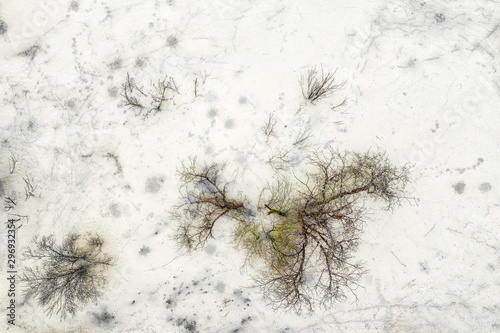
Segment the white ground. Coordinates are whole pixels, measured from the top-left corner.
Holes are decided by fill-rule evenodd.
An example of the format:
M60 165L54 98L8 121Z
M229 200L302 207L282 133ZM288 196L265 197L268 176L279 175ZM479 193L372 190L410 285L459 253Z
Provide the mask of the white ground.
M60 239L70 232L99 232L106 241L106 251L118 258L103 297L66 321L47 317L33 299L23 299L19 283L16 288L16 326L7 325L4 315L1 323L12 332L488 332L500 331L500 208L499 203L500 99L500 3L496 1L369 1L229 1L75 1L1 1L0 44L0 176L2 196L17 197L18 205L8 213L29 216L17 233L18 272L24 268L19 254L35 235L55 234ZM289 148L297 134L305 129L314 133L310 143L316 146L334 146L341 150L385 150L395 164L414 163L408 194L420 199L418 205L406 205L391 212L374 210L369 216L357 256L368 270L357 292L357 298L308 314L273 312L258 290L250 288L249 272L241 269L242 257L229 246L229 220L219 225L215 239L204 250L191 254L176 250L171 235L175 226L167 212L178 199L176 171L182 160L194 155L206 162L229 161L231 169L240 171L238 188L251 196L273 172L267 161L276 150ZM168 75L178 83L180 92L164 110L144 120L127 110L120 95L127 73L145 87ZM336 72L338 79L347 81L344 91L312 106L304 102L298 79L313 66ZM7 306L7 236L3 233L0 253L2 309ZM271 112L277 119L278 137L267 141L260 130ZM39 196L24 201L24 180L29 175ZM13 174L9 172L9 156L17 156L19 162ZM332 112L331 108L346 95L347 106ZM304 151L293 149L292 156L299 161ZM194 79L199 79L198 97L194 96Z

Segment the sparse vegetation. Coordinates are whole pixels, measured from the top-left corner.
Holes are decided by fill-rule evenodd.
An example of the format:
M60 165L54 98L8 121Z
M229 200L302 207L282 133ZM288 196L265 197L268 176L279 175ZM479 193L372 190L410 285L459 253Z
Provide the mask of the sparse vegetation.
M268 162L273 169L273 170L277 171L284 170L288 170L289 166L292 161L292 149L290 148L277 148L272 151L272 154L268 157Z
M163 110L167 102L171 101L173 102L174 95L179 93L179 89L173 78L165 76L164 80L158 80L157 83L152 83L149 92L147 92L136 84L134 82L127 73L126 81L123 85L123 91L121 95L124 97L127 110L133 109L136 116L140 116L144 119L148 118L151 114L155 114Z
M212 230L216 222L224 216L233 220L233 236L236 247L245 251L247 258L246 263L258 271L254 276L256 284L271 301L274 307L298 310L304 307L312 310L317 306L327 306L336 301L345 299L349 291L353 294L364 271L361 264L354 260L354 253L357 248L364 221L365 212L364 203L369 197L384 200L388 209L405 199L404 190L408 180L409 166L394 167L383 153L340 153L332 149L321 152L316 152L309 158L307 171L300 176L293 172L278 172L274 182L267 185L261 193L255 214L243 204L249 201L245 198L236 198L229 195L228 188L229 184L222 181L223 166L213 164L199 169L193 159L181 168L180 174L183 185L182 203L174 209L174 216L181 222L176 237L179 243L189 249L194 249L204 245L209 238L213 237Z
M304 98L314 104L317 101L331 95L336 92L340 90L345 86L345 82L337 83L335 77L336 71L332 72L328 72L325 74L322 68L320 73L316 68L311 68L308 72L306 76L302 76L300 80L300 84L302 89L302 94ZM345 98L340 104L335 107L345 104Z
M18 155L12 152L9 158L8 165L9 163L9 173L12 174L13 174L15 170L19 159Z
M201 86L205 85L206 81L210 75L206 71L202 72L201 71L199 72L200 80L197 79L199 78L195 78L194 83L194 96L195 98L201 96L202 96L199 92L200 84Z
M12 209L14 209L17 204L15 200L8 196L7 195L4 199L4 207L6 213Z
M81 307L90 302L96 300L101 296L103 287L108 283L104 272L113 264L113 259L108 255L102 253L103 240L98 236L90 236L83 240L79 234L69 234L64 240L61 245L57 245L54 235L33 239L34 246L28 247L24 256L28 260L35 260L39 265L27 268L21 279L26 284L25 295L36 300L40 306L44 307L47 314L51 317L54 313L64 319L69 315L74 315Z
M297 134L294 141L293 145L303 149L303 148L307 147L309 139L312 137L312 131L304 129L301 129Z
M23 178L25 184L24 188L25 192L25 200L27 200L32 197L36 197L37 195L35 194L37 187L36 185L33 185L33 179L26 175L27 176Z
M268 143L271 137L276 137L275 127L277 122L275 118L274 120L274 116L271 112L271 114L269 114L268 119L265 124L260 128L262 132L266 138L266 143Z

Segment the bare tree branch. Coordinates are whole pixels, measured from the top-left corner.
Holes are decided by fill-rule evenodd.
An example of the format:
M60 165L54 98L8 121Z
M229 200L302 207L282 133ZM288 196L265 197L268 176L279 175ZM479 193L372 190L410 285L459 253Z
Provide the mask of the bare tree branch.
M300 148L304 148L307 146L307 142L312 136L312 131L304 129L301 129L298 133L295 139L293 144L294 146L298 146Z
M265 135L266 139L266 144L270 139L270 137L276 137L275 127L277 122L272 113L270 113L267 121L261 128L262 133Z
M31 179L27 174L25 178L24 176L23 179L25 183L25 188L24 186L25 192L25 200L27 200L32 197L36 197L37 196L35 193L37 186L35 185L33 185L33 179Z
M16 166L18 162L18 156L12 152L9 158L9 173L12 174L14 173Z

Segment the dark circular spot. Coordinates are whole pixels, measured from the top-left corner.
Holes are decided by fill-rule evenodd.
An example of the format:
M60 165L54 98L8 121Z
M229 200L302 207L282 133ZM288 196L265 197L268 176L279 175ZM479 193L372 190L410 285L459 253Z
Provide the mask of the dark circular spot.
M178 39L174 36L170 36L167 38L167 42L168 46L173 47L177 46L178 42Z
M102 313L95 313L93 314L99 326L103 324L103 325L107 325L111 323L114 318L115 318L113 314L108 313L107 311L103 311Z
M108 91L108 95L111 97L116 97L118 93L118 88L114 87L110 88Z
M233 119L229 119L225 121L225 128L229 129L233 128L235 123Z
M76 12L79 10L79 3L77 1L73 1L70 6L71 6L71 9Z
M480 184L479 189L480 191L484 193L485 192L489 192L492 188L491 184L486 182L484 182Z
M435 21L435 22L440 23L444 22L446 19L445 15L442 13L436 13L434 17Z
M156 177L151 177L147 179L147 180L145 188L146 192L153 193L154 193L158 192L161 188L162 184L166 181L162 178Z
M138 67L143 67L144 65L144 59L140 58L137 58L135 62L135 65Z
M453 187L454 189L457 194L462 194L464 191L465 187L465 183L462 181L460 181L453 185Z
M121 68L122 66L122 59L118 58L119 59L115 59L109 66L112 70L116 70Z
M145 246L144 246L140 249L139 254L142 255L146 255L151 252L151 249L149 247Z
M208 113L208 115L210 118L214 118L216 115L217 117L218 111L215 109L210 109Z

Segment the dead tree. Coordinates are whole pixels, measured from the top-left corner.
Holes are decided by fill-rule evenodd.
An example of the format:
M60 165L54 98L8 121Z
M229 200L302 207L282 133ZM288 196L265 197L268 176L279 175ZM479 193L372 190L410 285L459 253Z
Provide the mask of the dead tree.
M195 158L190 158L187 163L183 163L181 168L178 172L182 183L181 192L181 203L172 210L171 215L174 219L178 220L180 224L175 234L175 238L180 246L192 250L203 246L209 238L213 238L213 229L216 223L224 217L240 220L250 216L251 212L244 205L244 198L233 197L230 193L229 188L229 182L225 182L222 178L225 165L220 165L215 163L210 165L198 166Z
M396 167L391 164L384 154L366 154L349 153L341 154L329 149L326 153L317 153L310 161L313 170L302 177L294 176L292 181L285 177L279 177L274 185L267 187L261 197L260 208L267 213L265 222L246 223L236 230L235 238L238 245L247 252L248 262L259 268L259 272L255 277L256 284L270 300L274 307L298 310L304 307L312 310L316 306L330 306L333 302L345 299L348 293L355 295L354 291L364 271L362 265L354 260L354 253L357 248L364 221L364 201L369 197L382 198L389 208L398 203L404 198L403 191L408 180L409 166Z
M21 277L26 286L25 295L36 299L39 305L45 308L47 315L51 316L55 314L64 319L69 315L73 315L84 305L99 298L107 281L104 273L114 261L110 256L102 253L103 240L98 236L90 237L82 242L79 234L69 234L61 245L57 245L54 235L33 239L34 246L28 248L25 254L26 259L33 259L40 264L34 267L28 267Z
M244 204L246 200L229 195L228 184L220 178L225 165L213 164L199 168L196 164L196 159L191 159L179 172L183 185L181 189L183 202L174 209L174 218L184 221L177 230L176 239L189 249L203 246L212 235L214 224L224 216L234 220L233 236L235 246L246 252L246 264L259 272L253 276L257 285L270 300L274 307L297 310L305 307L311 310L318 306L326 307L337 301L345 299L349 293L353 294L364 271L362 265L353 258L364 226L365 202L368 198L382 199L390 209L405 199L404 190L408 181L409 169L407 165L400 167L394 166L383 153L341 153L330 149L314 153L308 162L310 167L301 176L292 171L282 170L278 172L274 182L267 184L261 193L257 207L257 214L253 214Z

